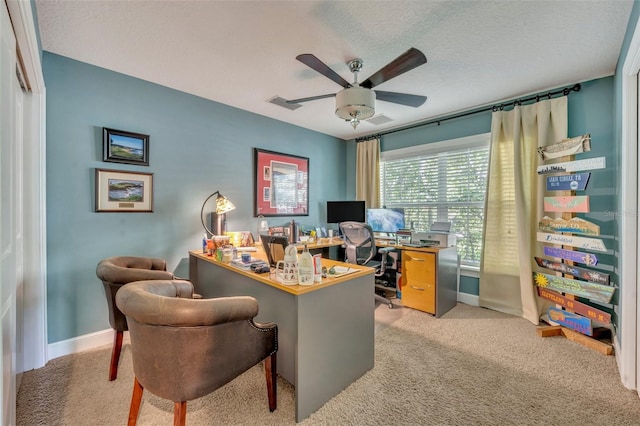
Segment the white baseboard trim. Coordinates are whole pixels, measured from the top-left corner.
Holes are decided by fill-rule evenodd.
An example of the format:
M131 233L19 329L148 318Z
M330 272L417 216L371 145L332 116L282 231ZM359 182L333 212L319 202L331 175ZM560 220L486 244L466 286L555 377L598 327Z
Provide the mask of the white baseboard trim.
M114 330L109 328L104 330L53 343L48 345L47 360L51 360L62 356L94 349L104 346L110 346L113 344L114 334ZM125 332L123 340L123 344L128 343L128 332Z
M473 306L480 306L479 301L479 296L466 293L458 292L457 300L465 304Z
M617 333L613 336L613 340L614 354L616 359L616 363L621 377L621 382L625 388L635 391L640 392L640 388L638 388L635 377L627 371L621 367L622 363L622 351L620 341Z

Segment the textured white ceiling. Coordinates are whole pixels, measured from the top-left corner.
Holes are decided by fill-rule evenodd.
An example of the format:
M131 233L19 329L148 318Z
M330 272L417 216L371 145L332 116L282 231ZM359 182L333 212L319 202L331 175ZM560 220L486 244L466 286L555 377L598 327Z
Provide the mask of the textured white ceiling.
M251 1L35 0L43 50L51 52L159 84L228 105L344 139L349 139L532 93L614 74L633 0L543 0L355 1ZM412 46L424 52L429 62L380 85L375 89L429 96L424 105L414 108L381 101L376 102L376 116L382 114L392 120L379 126L365 121L355 130L334 115L334 98L306 102L294 112L268 102L274 96L292 99L334 93L342 87L295 60L300 53L312 53L348 81L354 81L345 62L357 57L365 61L358 80L362 81Z

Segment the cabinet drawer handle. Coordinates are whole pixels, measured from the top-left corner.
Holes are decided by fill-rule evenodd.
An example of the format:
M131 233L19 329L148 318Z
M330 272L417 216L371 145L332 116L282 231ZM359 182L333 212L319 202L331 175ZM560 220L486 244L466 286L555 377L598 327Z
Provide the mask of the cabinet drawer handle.
M410 287L413 289L421 291L423 291L426 289L422 288L421 288L411 285Z
M411 258L411 261L415 261L422 262L424 261L424 259L418 258Z

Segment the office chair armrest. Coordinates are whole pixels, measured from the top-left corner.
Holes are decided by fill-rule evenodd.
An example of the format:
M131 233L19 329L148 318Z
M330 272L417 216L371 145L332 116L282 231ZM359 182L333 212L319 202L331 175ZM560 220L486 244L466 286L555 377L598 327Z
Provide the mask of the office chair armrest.
M379 275L383 275L386 271L386 265L388 253L389 253L397 250L393 247L383 247L378 250L378 251L381 255L380 267L378 273Z

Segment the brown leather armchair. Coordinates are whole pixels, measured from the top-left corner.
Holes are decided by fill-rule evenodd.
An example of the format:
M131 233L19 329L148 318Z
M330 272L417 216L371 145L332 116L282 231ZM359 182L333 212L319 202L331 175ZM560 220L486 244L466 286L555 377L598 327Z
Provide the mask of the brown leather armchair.
M123 332L128 330L125 316L117 307L115 301L116 294L122 286L131 282L145 280L161 280L174 279L174 274L166 270L166 260L156 258L126 256L119 256L105 259L99 262L96 269L96 274L103 283L108 306L110 326L115 330L109 373L109 381L116 380L118 366L122 344Z
M264 360L270 412L276 410L276 374L277 326L272 323L258 324L253 321L258 312L258 301L250 296L227 297L208 299L193 299L193 284L184 280L137 281L121 288L116 295L117 306L126 316L129 328L134 373L135 377L128 422L129 426L136 424L144 388L157 396L174 401L174 425L184 425L186 420L186 402L210 393L229 382L247 370Z

